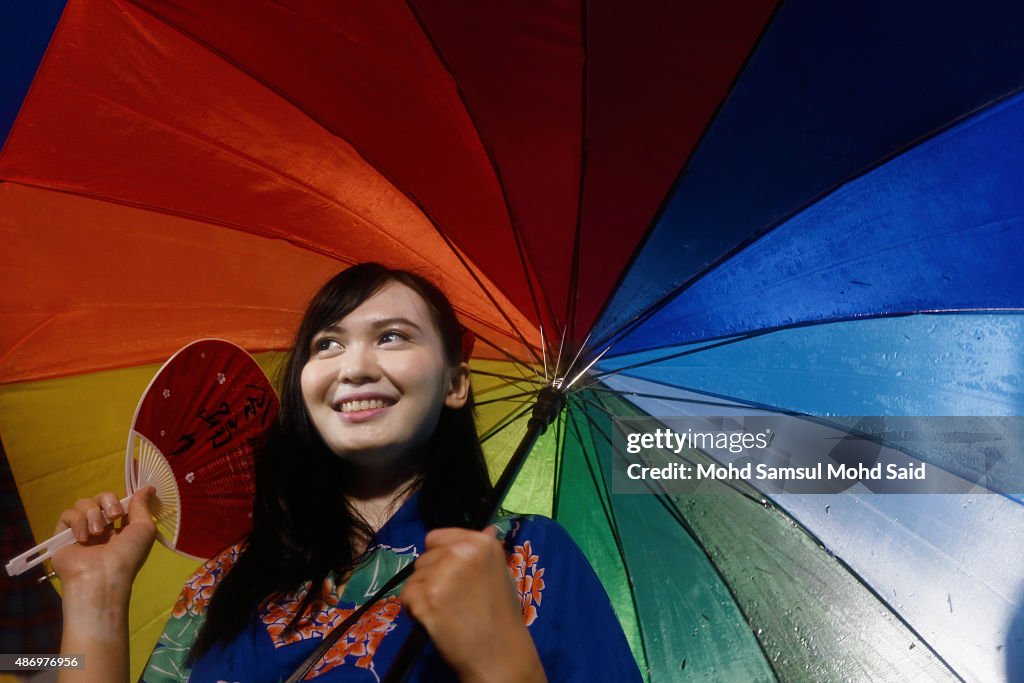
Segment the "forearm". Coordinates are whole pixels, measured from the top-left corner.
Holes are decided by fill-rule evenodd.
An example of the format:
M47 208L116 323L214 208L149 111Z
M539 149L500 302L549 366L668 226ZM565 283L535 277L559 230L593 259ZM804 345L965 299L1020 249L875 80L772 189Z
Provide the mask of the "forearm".
M128 615L130 588L72 584L64 586L63 605L63 629L61 647L61 655L84 655L84 668L63 670L58 674L58 683L126 683L129 679Z

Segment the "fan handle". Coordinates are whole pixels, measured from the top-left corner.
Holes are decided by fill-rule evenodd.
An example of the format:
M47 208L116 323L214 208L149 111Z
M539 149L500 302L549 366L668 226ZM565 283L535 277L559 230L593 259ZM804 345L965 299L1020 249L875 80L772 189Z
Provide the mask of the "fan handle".
M58 550L77 541L71 528L58 533L27 551L11 559L6 565L7 576L16 576L39 564L49 558ZM122 509L126 510L132 495L128 495L120 501ZM112 521L103 513L104 520L108 524Z

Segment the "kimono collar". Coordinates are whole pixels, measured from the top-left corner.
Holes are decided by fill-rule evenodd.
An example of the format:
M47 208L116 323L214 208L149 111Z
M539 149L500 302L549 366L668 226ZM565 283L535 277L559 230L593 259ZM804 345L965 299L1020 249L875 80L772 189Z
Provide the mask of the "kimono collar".
M411 545L421 546L427 530L421 518L419 507L420 492L418 488L400 507L392 516L374 535L374 543L395 548L404 547Z

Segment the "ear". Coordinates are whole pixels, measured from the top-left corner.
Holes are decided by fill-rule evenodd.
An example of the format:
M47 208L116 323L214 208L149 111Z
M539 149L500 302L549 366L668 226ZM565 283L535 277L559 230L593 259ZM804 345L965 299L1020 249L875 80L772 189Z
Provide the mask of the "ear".
M462 362L456 368L449 370L449 388L444 401L444 406L454 409L458 409L464 406L468 400L470 388L470 366L466 363Z

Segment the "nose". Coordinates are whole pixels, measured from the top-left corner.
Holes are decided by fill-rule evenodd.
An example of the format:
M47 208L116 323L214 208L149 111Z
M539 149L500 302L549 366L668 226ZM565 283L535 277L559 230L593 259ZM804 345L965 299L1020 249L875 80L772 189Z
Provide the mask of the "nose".
M374 382L381 376L376 347L369 344L355 343L350 345L339 357L338 378L341 383L350 384L365 384Z

